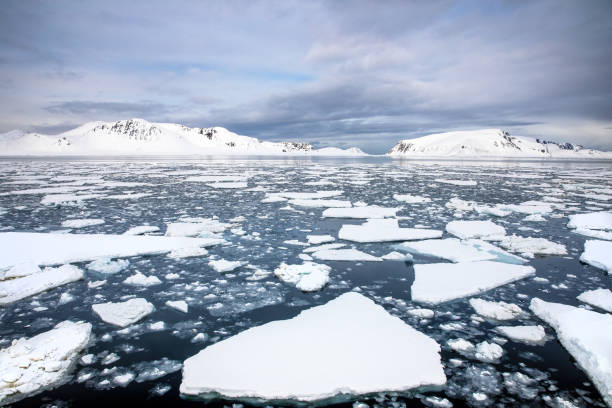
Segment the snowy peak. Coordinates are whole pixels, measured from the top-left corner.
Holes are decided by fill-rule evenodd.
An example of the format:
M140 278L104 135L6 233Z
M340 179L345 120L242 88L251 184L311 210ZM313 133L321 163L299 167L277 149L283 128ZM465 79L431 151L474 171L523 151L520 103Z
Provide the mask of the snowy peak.
M464 157L486 157L565 158L587 158L591 157L600 158L612 158L612 153L598 151L590 149L586 149L579 145L568 143L559 143L520 136L512 136L509 132L499 129L483 129L471 131L457 131L434 134L413 139L403 140L398 143L386 154L392 156L439 157L457 156Z

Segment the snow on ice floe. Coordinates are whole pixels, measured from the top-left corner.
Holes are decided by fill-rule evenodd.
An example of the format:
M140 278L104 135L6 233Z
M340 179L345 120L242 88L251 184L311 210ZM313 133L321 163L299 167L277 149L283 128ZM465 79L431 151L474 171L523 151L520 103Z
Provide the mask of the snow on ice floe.
M95 260L86 265L87 269L96 272L106 275L116 274L129 267L130 264L128 260L120 259L114 261L107 257L103 257Z
M307 192L289 192L267 193L265 200L271 199L272 200L282 199L285 200L305 200L322 199L334 197L344 194L342 190L330 190L328 191L320 191L311 193ZM266 201L269 202L277 202L275 201Z
M294 199L289 201L289 204L300 207L321 208L331 208L329 207L338 208L350 208L352 205L350 201L343 200L321 199Z
M543 344L546 339L546 334L544 328L540 325L529 325L527 326L497 326L496 331L508 338L516 342L520 342L532 345L536 345Z
M381 257L384 260L400 261L404 261L408 262L413 261L413 256L410 254L406 254L395 251L393 251L386 254Z
M181 220L182 222L171 223L167 224L167 228L165 236L172 237L196 237L204 233L217 233L224 232L226 229L231 227L231 224L219 222L218 220L210 218L189 218Z
M74 262L92 261L101 257L114 258L134 256L139 255L164 253L181 248L199 246L204 247L211 246L225 242L222 238L194 238L151 236L139 236L100 234L59 234L12 232L0 233L0 271L23 263L34 263L38 265L55 265Z
M406 242L395 245L395 248L415 254L435 257L448 260L454 262L469 262L491 260L502 262L518 264L526 262L525 260L509 253L487 242L480 240L468 240L462 241L456 238L448 238L444 239L432 239L420 241Z
M442 236L442 231L432 229L410 228L400 228L397 219L368 219L364 224L358 225L342 225L337 236L341 239L362 243L371 242L386 242L415 240L433 238L438 238Z
M154 306L144 298L133 298L126 301L114 303L110 302L97 304L93 304L92 307L93 311L104 321L117 326L124 327L132 324L142 319L154 311Z
M405 195L398 194L394 194L393 197L395 200L403 202L409 204L419 204L431 202L431 200L429 197L425 197L416 195L405 194Z
M184 313L188 313L188 305L184 300L172 301L169 300L165 302L166 305L180 311Z
M206 185L210 187L217 189L241 189L249 187L247 182L216 182L214 183L210 183Z
M144 287L158 285L162 283L158 277L151 275L149 276L145 275L139 271L136 271L136 273L130 276L122 282L129 285L138 286L146 286Z
M204 248L196 246L192 247L179 248L174 250L167 254L167 257L175 259L181 259L186 258L199 257L207 255L208 251Z
M523 314L522 310L517 304L502 302L492 302L477 298L473 298L468 301L476 313L486 318L494 320L502 321L515 319Z
M65 228L81 228L90 226L94 226L104 224L104 219L71 219L62 222L61 226Z
M144 234L158 232L160 227L154 226L142 225L144 226L139 226L133 227L124 232L123 235L142 235Z
M612 230L612 212L592 212L594 213L574 214L569 216L569 221L567 225L570 228L575 229L598 230Z
M222 273L230 272L244 265L244 262L238 261L230 261L221 259L219 260L212 260L208 262L209 266L217 272Z
M204 396L217 393L224 397L279 401L286 400L309 402L324 400L343 394L357 395L389 391L405 391L422 387L442 387L446 381L440 356L440 346L432 339L393 316L361 294L349 291L324 305L305 310L292 319L272 322L245 331L208 347L185 361L180 392L187 395Z
M304 249L303 252L306 253L311 253L324 250L329 250L341 248L345 246L346 246L346 244L338 243L332 243L330 244L325 244L316 246L312 246Z
M334 237L330 235L307 235L308 244L313 245L317 245L331 242L336 241Z
M69 380L68 374L74 365L79 354L89 342L92 328L90 323L65 321L60 323L50 330L39 334L28 339L23 338L13 341L12 345L7 348L0 350L0 405L8 404L60 385Z
M455 236L461 239L471 239L494 240L502 239L506 234L505 228L502 227L488 220L486 221L455 221L449 222L446 226L446 231Z
M594 290L586 291L580 294L577 298L579 300L590 305L600 308L608 312L612 313L612 292L610 289L600 288Z
M440 183L453 185L458 186L476 186L478 182L471 180L461 180L441 179L436 179L433 181Z
M329 208L323 211L322 216L329 218L344 218L367 219L378 219L395 217L397 212L401 210L401 207L394 207L390 208L375 206L361 206L363 207L341 208Z
M586 240L584 251L580 257L580 261L584 262L609 273L612 271L612 242L597 240Z
M37 273L18 278L0 281L0 305L5 305L19 300L68 283L74 282L83 278L83 271L77 267L72 265L63 265L56 268L48 267Z
M274 271L274 275L285 282L295 285L297 289L306 292L312 292L322 289L329 281L329 273L332 269L329 266L312 262L305 262L300 265L290 265L282 262Z
M567 248L562 244L554 243L544 238L524 237L513 235L512 236L508 236L499 241L500 246L512 252L523 254L521 255L533 257L533 254L554 255L567 255Z
M599 313L563 304L547 302L537 298L533 298L530 307L531 311L555 329L558 338L561 343L574 358L578 364L587 374L601 394L608 406L612 406L612 315Z
M335 261L380 261L383 259L352 248L349 249L336 249L320 250L312 253L312 257L320 260Z
M482 261L478 262L467 262L454 264L450 263L418 264L414 265L415 279L411 289L412 301L428 304L436 304L464 297L475 295L489 290L524 278L535 274L535 269L530 266L517 265L490 261Z

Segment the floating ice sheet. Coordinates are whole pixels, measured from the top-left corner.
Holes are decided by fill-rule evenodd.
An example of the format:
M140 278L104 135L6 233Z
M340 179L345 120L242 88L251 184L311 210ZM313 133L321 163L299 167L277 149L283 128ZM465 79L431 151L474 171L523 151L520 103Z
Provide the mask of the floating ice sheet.
M410 252L416 254L420 254L449 260L453 262L468 262L492 260L509 263L519 264L525 262L525 260L509 253L487 242L479 240L469 240L461 241L455 238L449 238L445 239L435 239L402 243L394 246L398 249Z
M608 312L612 313L612 292L610 289L600 288L599 289L587 291L580 294L577 299L581 301L602 309Z
M132 324L148 315L154 311L154 306L143 298L135 298L122 302L115 303L111 302L92 305L92 308L95 313L99 315L102 320L108 323L122 327Z
M322 250L312 253L312 257L322 260L333 261L381 261L381 258L374 256L358 250L350 248L352 249L334 249Z
M569 216L569 221L567 225L569 228L580 229L603 230L612 230L612 212L592 212L594 213L574 214Z
M56 268L44 268L41 272L18 278L2 281L0 281L0 305L5 305L56 287L79 280L83 278L83 271L77 267L72 265L63 265Z
M504 228L488 220L486 221L452 221L446 225L446 231L453 235L454 235L461 239L499 240L505 236L506 232Z
M587 263L597 268L602 269L609 273L612 269L612 242L597 240L587 240L585 243L585 248L580 257L580 261Z
M391 207L393 208L374 206L360 206L362 207L342 208L329 208L324 210L322 216L329 218L344 218L367 219L374 219L395 217L396 213L401 210L401 207Z
M431 229L409 228L400 228L396 219L368 219L364 224L358 225L343 225L338 234L340 239L363 243L368 242L386 242L415 240L433 238L438 238L442 235L442 231Z

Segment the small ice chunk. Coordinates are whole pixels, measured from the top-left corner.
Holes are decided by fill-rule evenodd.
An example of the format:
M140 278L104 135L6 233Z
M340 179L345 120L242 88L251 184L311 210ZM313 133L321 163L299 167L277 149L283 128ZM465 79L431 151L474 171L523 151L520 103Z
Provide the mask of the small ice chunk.
M166 305L180 311L184 313L188 313L188 305L185 301L181 300L175 301L170 301L170 300L165 302Z
M130 276L123 281L123 283L136 286L151 286L161 284L161 280L157 277L152 275L147 276L138 271L135 274Z
M323 305L307 309L292 319L271 322L245 331L208 347L185 361L180 392L187 395L199 395L214 392L228 399L247 397L265 400L290 400L310 403L330 399L349 390L354 396L389 391L407 391L414 388L445 385L446 379L440 359L440 347L433 339L414 329L361 294L350 291Z
M612 242L597 240L586 240L584 251L580 257L580 261L584 262L609 273L612 271Z
M513 235L506 237L499 242L500 246L512 252L521 253L541 254L552 255L567 255L567 250L564 245L552 242L543 238L524 237Z
M413 256L412 255L407 253L405 254L396 251L392 251L392 252L386 254L381 257L383 260L404 261L405 261L409 262L413 260Z
M576 298L581 301L589 304L593 306L598 307L608 312L612 313L612 292L610 289L600 288L595 290L585 291Z
M196 218L184 220L185 222L168 223L165 236L170 237L196 237L204 233L220 233L231 227L231 224L219 222L218 220L210 218Z
M274 270L274 273L278 278L287 283L294 284L296 288L305 292L310 292L322 289L329 282L329 273L332 269L329 266L312 262L305 262L300 265L289 265L285 263L281 263L279 267Z
M192 247L179 248L172 251L166 256L174 259L180 259L187 258L204 256L208 254L208 251L204 248L196 246Z
M340 239L363 243L370 242L388 242L438 238L442 236L442 231L430 229L404 228L400 228L396 219L368 219L364 224L358 225L343 225L338 234Z
M151 226L145 225L143 226L139 226L133 227L124 232L123 235L141 235L149 233L158 232L160 229L156 226Z
M406 195L394 194L393 197L395 200L410 204L418 204L431 202L431 198L416 195L404 194Z
M446 231L453 235L454 235L461 239L499 240L505 236L506 232L504 228L488 220L486 221L451 221L446 226Z
M561 343L573 357L593 382L608 406L612 406L612 346L612 315L599 313L572 306L556 303L546 302L538 298L533 298L530 307L531 311L555 329L558 338Z
M307 239L309 244L313 245L317 245L321 244L335 241L334 237L330 235L307 235Z
M2 281L0 281L0 305L5 305L22 299L68 283L74 282L83 278L83 271L76 266L67 264L56 268L44 268L41 272L19 278Z
M329 208L323 211L322 217L333 218L345 218L368 219L378 219L395 217L397 212L401 210L401 207L394 207L390 208L375 206L362 206L364 207L342 208Z
M356 249L351 248L349 249L342 249L322 250L312 253L312 257L322 260L333 261L381 261L381 258L379 258Z
M351 207L351 202L343 200L317 199L295 199L289 201L289 204L296 206L302 207L319 208L331 208L329 207L338 208L347 208Z
M447 341L447 343L451 349L458 352L463 354L467 354L472 353L475 347L474 344L467 340L459 338L460 339L452 339Z
M143 298L133 298L123 302L113 303L111 302L92 305L92 308L95 313L99 315L102 320L108 323L123 327L127 326L145 317L154 311L154 306Z
M430 309L422 308L413 308L415 309L410 309L406 311L409 314L416 317L424 319L430 319L434 317L434 311Z
M483 342L476 344L475 350L474 357L479 360L485 362L491 363L496 362L502 357L503 353L502 347L495 343L483 341Z
M130 372L128 372L123 374L117 375L113 377L113 382L118 385L124 387L125 387L134 380L135 375Z
M116 274L129 267L130 264L128 260L119 259L113 262L109 257L105 257L94 260L87 265L87 269L96 272L107 275Z
M415 279L411 288L412 300L417 302L429 304L436 304L455 299L478 294L505 284L513 282L535 274L535 269L530 266L516 265L498 262L486 261L479 262L469 262L453 264L449 263L419 264L414 265Z
M244 265L244 262L238 261L230 261L222 259L218 260L214 260L208 262L209 266L217 272L221 273L225 273L230 272Z
M67 220L62 222L62 227L67 228L81 228L89 226L92 226L104 224L105 221L102 219L70 219L72 220Z
M505 336L516 342L522 342L528 344L542 344L544 341L546 336L544 328L540 325L531 325L527 326L499 326L495 329Z
M448 184L459 186L476 186L478 182L471 180L462 180L442 179L435 179L434 181L439 183Z
M515 319L523 313L522 309L517 304L502 302L492 302L477 298L473 298L469 300L470 304L478 314L486 318L494 320L502 321Z

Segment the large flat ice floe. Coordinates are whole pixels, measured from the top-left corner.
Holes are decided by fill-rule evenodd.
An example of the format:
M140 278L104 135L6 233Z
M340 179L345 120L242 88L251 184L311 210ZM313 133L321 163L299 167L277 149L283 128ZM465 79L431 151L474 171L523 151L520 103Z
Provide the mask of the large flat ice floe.
M498 262L486 261L479 262L468 262L453 264L449 263L419 264L414 265L415 279L411 289L412 300L420 303L431 304L436 304L481 293L489 290L524 278L535 274L535 269L530 266L516 265Z
M292 319L272 322L248 330L210 346L185 361L180 389L183 394L201 396L219 394L224 397L280 401L289 400L307 402L320 401L347 394L358 395L389 391L405 391L421 387L442 386L446 381L440 357L440 346L432 339L387 312L383 308L361 294L349 291L324 305L305 310Z
M597 240L586 240L584 251L580 256L580 260L597 268L602 269L609 273L612 271L612 242Z
M59 286L79 280L83 278L83 271L77 267L72 265L63 265L56 268L48 267L37 273L18 278L0 281L0 305L5 305Z
M215 245L225 241L219 238L196 238L174 237L117 235L103 234L59 234L16 232L0 233L0 270L6 269L21 264L33 262L38 265L55 265L76 262L91 261L103 257L114 258L150 254L164 253L181 248L198 246L203 247Z
M448 260L454 262L468 262L492 260L509 263L519 264L525 262L525 260L509 253L487 242L480 240L469 240L461 241L456 238L448 238L444 239L433 239L420 241L400 243L394 247L414 254L418 254L435 257Z
M501 239L505 236L506 232L504 228L488 220L486 221L452 221L446 225L446 231L453 235L454 235L461 239L472 239L493 240L497 240Z
M65 321L50 330L37 335L28 339L22 338L13 342L10 347L0 350L0 405L8 404L38 393L61 384L68 380L67 374L74 365L79 352L85 348L89 341L92 327L90 323Z
M322 216L329 218L343 218L366 219L374 219L395 217L397 212L401 210L401 207L390 207L368 206L361 206L363 207L341 208L329 208L323 211Z
M410 228L400 228L396 219L368 219L364 224L358 225L343 225L339 231L338 236L341 239L362 243L371 242L385 242L402 241L438 238L442 236L442 231L432 229Z
M111 302L96 304L92 305L92 308L95 313L99 315L102 320L108 323L122 327L132 324L148 315L154 311L154 306L144 298L133 298L123 302L119 302L115 303Z
M599 288L599 289L587 291L580 294L577 299L581 301L602 309L608 312L612 313L612 292L608 289L603 288Z
M569 216L569 221L567 225L570 228L577 229L600 230L612 230L612 212L596 212L592 213L576 214Z
M555 329L558 338L561 343L574 358L582 369L586 372L601 394L608 406L612 406L612 315L599 313L563 304L546 302L538 298L533 298L530 307L531 311Z

